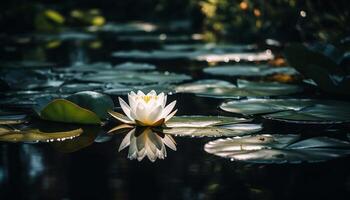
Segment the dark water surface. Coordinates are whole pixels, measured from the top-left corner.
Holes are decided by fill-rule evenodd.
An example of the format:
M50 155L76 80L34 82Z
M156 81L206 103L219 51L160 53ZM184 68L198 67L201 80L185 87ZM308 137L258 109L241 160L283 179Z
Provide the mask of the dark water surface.
M284 164L252 164L234 161L210 155L203 150L204 145L215 138L174 137L177 143L177 152L167 148L168 156L163 160L158 160L153 163L146 158L140 162L127 159L127 150L117 152L124 135L119 135L103 140L106 132L116 124L113 120L105 126L100 128L84 126L83 138L79 144L63 146L60 142L46 143L0 143L0 199L96 199L184 199L188 200L223 199L277 199L350 199L350 158L346 157L319 163ZM150 50L160 48L163 43L135 42L120 41L113 33L98 33L97 39L89 40L76 39L64 41L56 48L47 48L48 43L31 41L20 45L14 36L4 36L1 40L2 62L26 60L52 62L58 68L68 67L78 63L91 63L99 61L118 64L132 59L120 59L111 57L111 52L116 51L136 49ZM200 97L190 94L176 94L170 96L168 102L176 98L177 102L178 115L231 115L222 111L217 107L225 100ZM349 131L349 126L312 126L282 123L257 118L253 122L264 123L262 133L275 133L282 134L301 133L315 136L325 134L323 128L339 128L341 133ZM201 69L207 66L207 62L193 62L177 59L169 61L147 60L147 63L157 64L157 70L184 73L192 76L194 80L209 78L217 78L233 81L233 78L217 77L204 74ZM1 95L4 101L0 109L26 113L30 112L31 101L19 105L21 95L9 96L12 89ZM69 125L60 124L33 119L28 125L36 123L48 130L56 131ZM314 91L306 89L305 93L289 96L293 97L309 97L328 98L325 96L315 95ZM31 68L18 67L26 74ZM102 47L90 48L100 42ZM116 105L119 105L116 99L117 95L113 95ZM278 55L280 50L274 49L274 53ZM255 81L261 78L248 78ZM43 94L50 90L43 89Z

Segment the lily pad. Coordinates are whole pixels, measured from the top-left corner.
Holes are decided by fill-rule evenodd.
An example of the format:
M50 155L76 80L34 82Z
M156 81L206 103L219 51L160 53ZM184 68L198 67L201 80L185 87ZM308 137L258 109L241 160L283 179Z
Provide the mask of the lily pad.
M292 110L274 113L262 116L265 118L293 123L321 124L326 124L343 123L350 122L350 104L346 102L330 101L326 101L324 102L320 101L320 102L311 106L304 108L300 110Z
M268 50L267 50L263 52L253 52L233 53L202 53L196 56L193 56L192 59L197 61L216 62L228 62L233 61L237 62L244 61L251 61L249 62L258 61L266 61L270 60L274 58L274 55Z
M127 71L103 71L89 75L83 77L78 80L85 81L93 82L114 83L134 85L155 84L176 83L191 79L191 77L187 75L183 74L179 74L166 72L143 72Z
M171 128L164 128L160 130L154 129L162 133L167 134L178 136L199 137L221 137L223 136L228 137L239 136L248 134L260 131L263 127L259 124L228 124L230 125L218 126L211 126L193 127L195 126L184 127L180 126Z
M141 71L152 70L156 69L156 66L151 64L145 63L126 62L125 63L119 64L114 67L115 69L120 70L124 70L137 71Z
M242 80L238 80L236 85L229 82L218 80L208 79L200 80L192 83L188 83L177 86L175 89L177 92L188 93L193 93L199 96L218 98L234 98L238 99L244 97L259 97L278 96L290 94L298 92L302 90L299 86L295 85L285 84L273 82L255 82Z
M114 57L126 59L130 59L151 60L188 60L195 56L197 56L197 52L191 52L191 53L184 51L174 51L158 50L146 51L136 50L132 50L130 51L119 51L112 53L113 58Z
M176 116L172 117L169 121L166 122L166 127L172 128L189 127L201 127L214 126L229 124L239 123L252 121L251 119L241 118L230 117L220 116L203 116L198 115L194 116Z
M272 113L287 110L299 110L312 105L316 103L316 101L315 100L307 99L247 99L245 100L236 100L225 102L220 105L220 108L228 112L237 113L247 115L261 114Z
M88 124L100 124L101 122L100 118L93 112L77 105L76 104L64 99L56 99L47 105L40 111L39 115L42 119L47 120L59 122L73 123Z
M113 109L114 105L113 100L108 96L107 95L91 91L82 91L84 92L79 92L69 96L66 99L78 105L83 108L87 109L96 113L98 117L102 119L106 119L109 115L108 115L107 111Z
M350 143L345 141L340 140L327 137L318 137L303 139L298 135L257 135L255 136L248 136L236 138L219 139L206 144L204 148L206 152L225 158L229 158L233 161L240 161L256 163L290 163L313 162L325 161L350 154Z
M41 130L36 129L24 130L22 131L9 129L1 127L0 128L0 141L5 142L44 142L63 141L69 139L73 139L73 138L78 136L82 133L82 129L78 129L70 131L59 132L55 132L49 133L39 131Z
M297 72L294 68L288 67L273 67L266 65L226 65L222 66L215 66L204 68L204 72L212 75L231 76L266 76L274 74L284 74L293 75L297 74Z
M247 45L227 44L218 44L214 43L200 44L187 44L183 43L185 44L167 44L163 45L164 50L181 51L190 51L203 50L217 52L236 52L249 51L253 50L257 48L256 45Z

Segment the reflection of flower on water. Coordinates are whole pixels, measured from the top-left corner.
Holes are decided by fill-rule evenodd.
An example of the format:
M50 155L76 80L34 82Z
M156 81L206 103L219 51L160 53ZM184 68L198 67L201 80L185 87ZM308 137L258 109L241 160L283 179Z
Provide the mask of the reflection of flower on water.
M174 116L177 110L170 112L175 108L176 101L171 102L170 104L166 106L167 96L163 93L158 94L153 90L147 94L145 94L141 91L138 91L137 94L133 92L129 92L128 96L129 106L121 97L119 100L121 107L126 116L116 112L110 111L111 116L124 123L129 124L133 124L141 126L159 126L170 119L170 118Z
M130 160L136 159L140 161L147 156L150 161L154 162L157 158L164 159L167 155L166 146L175 151L176 151L176 143L172 136L167 134L159 133L161 132L156 132L149 127L135 127L129 126L129 128L132 127L132 128L124 138L120 145L119 150L120 151L124 149L129 146L128 157ZM116 127L109 132L118 130L118 127ZM122 129L128 127L119 127Z
M112 129L109 132L126 129L131 129L124 138L119 148L120 151L129 146L128 159L136 159L140 161L147 156L152 163L158 158L163 159L167 156L166 147L167 146L176 152L176 143L170 135L162 133L161 128L157 131L152 127L160 127L172 117L174 116L177 110L173 111L176 101L172 102L166 106L167 96L163 93L158 94L153 90L145 95L142 91L138 91L137 94L131 91L128 95L129 105L123 99L119 98L119 101L122 109L126 116L113 111L109 111L110 115L125 124L123 124Z

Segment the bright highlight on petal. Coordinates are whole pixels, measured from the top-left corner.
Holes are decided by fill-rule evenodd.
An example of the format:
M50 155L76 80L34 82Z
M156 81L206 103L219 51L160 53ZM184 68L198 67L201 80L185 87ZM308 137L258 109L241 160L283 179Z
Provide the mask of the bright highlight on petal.
M170 104L166 106L167 96L163 93L158 94L153 90L147 94L144 94L141 90L136 93L132 91L128 94L128 98L129 104L128 104L121 98L119 98L119 102L123 111L126 116L112 111L110 112L111 116L124 123L135 124L141 126L159 126L166 122L173 116L174 116L177 110L173 111L174 107L175 107L176 101L171 102Z

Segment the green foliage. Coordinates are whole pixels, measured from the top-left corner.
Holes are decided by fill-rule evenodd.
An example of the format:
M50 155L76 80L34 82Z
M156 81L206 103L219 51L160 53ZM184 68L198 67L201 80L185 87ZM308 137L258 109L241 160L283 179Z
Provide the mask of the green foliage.
M67 100L63 99L56 99L48 104L40 113L40 117L45 120L70 123L91 124L99 124L102 122L101 121L97 115L91 111L83 108Z
M37 100L37 105L34 109L42 119L47 120L59 122L73 123L82 124L100 124L102 119L106 119L108 115L107 111L113 109L114 105L113 101L109 96L99 93L91 91L82 91L69 96L65 99L56 99L51 102L51 98L47 99L45 98Z

